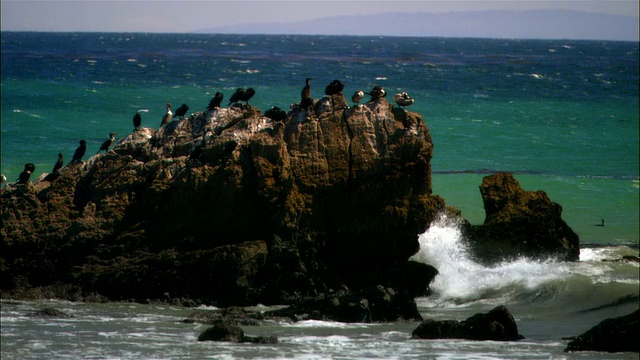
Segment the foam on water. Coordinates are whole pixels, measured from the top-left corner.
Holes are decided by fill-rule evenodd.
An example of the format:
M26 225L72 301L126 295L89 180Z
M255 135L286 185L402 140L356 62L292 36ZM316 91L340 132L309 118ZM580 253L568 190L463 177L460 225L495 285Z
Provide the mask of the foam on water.
M473 260L465 243L458 222L442 215L433 222L428 230L419 237L420 251L411 259L435 266L439 273L431 284L435 297L441 302L446 303L451 301L458 302L473 301L486 298L504 297L509 298L521 290L532 290L544 284L565 278L571 274L568 264L551 260L541 261L521 258L511 262L505 262L492 266L485 266L478 263Z

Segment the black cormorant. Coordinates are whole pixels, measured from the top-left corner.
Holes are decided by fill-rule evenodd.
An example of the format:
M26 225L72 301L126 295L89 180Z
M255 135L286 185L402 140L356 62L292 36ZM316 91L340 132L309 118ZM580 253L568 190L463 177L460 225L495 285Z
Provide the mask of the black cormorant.
M29 182L30 177L32 173L32 172L28 170L24 170L19 176L18 181L19 184L28 184Z
M75 151L72 160L73 163L77 163L82 161L82 157L85 155L86 149L86 141L84 140L80 140L80 144L76 150Z
M344 88L344 84L342 81L335 79L337 80L333 80L330 84L326 86L325 91L325 95L334 95L340 93Z
M166 113L163 115L162 120L160 125L161 127L167 124L171 121L173 114L171 110L171 104L169 103L168 102L166 106L167 110Z
M244 93L244 89L240 88L238 88L232 95L229 100L228 106L232 104L232 103L236 103L241 100L241 96L242 97Z
M240 101L244 101L247 105L249 105L249 101L255 94L255 90L252 88L248 88L247 90L242 93L239 99Z
M99 149L97 153L98 153L103 150L106 152L107 152L109 148L113 143L115 140L115 135L118 135L115 133L110 133L109 135L109 139L103 142Z
M311 89L310 80L311 82L312 78L306 78L305 82L305 86L303 88L301 92L301 98L300 107L304 109L306 109L313 104L313 100L310 93Z
M133 118L134 131L139 130L140 126L141 126L142 118L139 112L136 112L136 113Z
M58 159L53 168L52 172L56 172L60 170L63 166L63 157L62 153L59 153L58 155Z
M189 107L188 105L183 103L178 109L177 108L174 115L178 117L180 117L180 119L182 119L189 109Z
M212 110L220 107L222 101L224 97L224 95L220 92L216 92L216 93L212 99L210 101L208 105L207 110L211 111Z
M280 108L275 106L265 112L264 115L269 118L275 121L282 121L286 119L287 115L285 111L280 109Z

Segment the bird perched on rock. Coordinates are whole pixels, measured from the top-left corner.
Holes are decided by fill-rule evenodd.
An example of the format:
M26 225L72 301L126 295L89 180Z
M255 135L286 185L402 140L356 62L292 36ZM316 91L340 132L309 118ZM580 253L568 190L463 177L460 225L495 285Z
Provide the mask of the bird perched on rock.
M351 99L354 104L355 105L359 105L360 101L364 98L364 94L366 94L361 90L357 90L353 95Z
M28 184L30 179L31 174L35 171L35 165L31 163L27 163L29 164L25 164L24 171L19 175L18 182L20 184Z
M275 121L282 121L286 119L287 115L285 111L280 109L280 108L275 106L265 112L264 115L269 118Z
M134 131L140 130L139 129L141 125L142 119L142 118L139 112L136 112L133 118Z
M382 98L386 97L386 92L383 87L378 86L374 86L374 88L369 92L364 94L366 94L371 96L370 102L378 100Z
M115 135L118 135L115 133L110 133L109 135L109 139L103 142L98 151L96 154L103 150L106 152L107 152L109 148L113 143L115 140Z
M163 115L162 120L160 125L161 127L169 123L171 120L173 116L173 114L171 108L171 104L169 103L167 103L166 108L167 109L165 114Z
M50 173L43 179L46 181L52 182L60 176L59 170L62 168L63 164L63 158L62 153L58 153L58 159L53 168L51 173Z
M234 103L236 103L240 100L244 93L244 89L240 88L238 88L232 95L229 100L228 106Z
M326 86L325 91L325 95L329 95L329 96L337 94L341 92L344 88L344 83L341 81L336 79Z
M216 93L210 101L208 105L207 110L210 111L220 107L222 101L224 97L224 95L220 92L216 92Z
M247 104L245 105L249 105L249 101L255 94L255 90L252 88L248 88L247 90L243 92L239 98L240 101L243 101Z
M400 106L404 108L413 104L414 103L414 99L410 97L408 93L407 92L403 92L394 95L394 99L396 103Z
M189 107L188 105L183 103L179 108L175 110L175 116L180 117L180 119L183 119L189 109Z
M85 155L86 151L86 141L84 140L80 140L79 142L80 144L76 150L75 151L71 162L76 163L80 162L82 161L82 157Z
M313 78L306 78L305 82L305 86L303 88L301 92L301 98L300 107L304 109L306 109L313 104L313 100L311 97L310 93L311 89L311 85L310 83L312 79Z
M62 153L58 153L58 158L52 170L54 173L59 171L63 166L63 157Z

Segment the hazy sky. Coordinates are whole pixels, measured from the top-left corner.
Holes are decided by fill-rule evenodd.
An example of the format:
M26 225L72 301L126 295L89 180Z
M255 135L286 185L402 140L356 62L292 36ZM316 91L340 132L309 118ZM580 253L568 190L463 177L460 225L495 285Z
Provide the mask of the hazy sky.
M148 0L122 1L118 0L1 0L1 29L17 31L91 31L124 32L190 32L194 30L223 25L242 25L258 22L291 22L337 15L365 15L392 12L441 12L500 9L505 10L562 9L638 17L638 0L610 0L588 1L579 0L559 1L538 1L520 0L504 1L468 0L452 0L430 1L424 0L402 1L361 0L351 1L327 0L320 1L306 0L286 0L282 1L262 0L249 1L189 0L166 1Z

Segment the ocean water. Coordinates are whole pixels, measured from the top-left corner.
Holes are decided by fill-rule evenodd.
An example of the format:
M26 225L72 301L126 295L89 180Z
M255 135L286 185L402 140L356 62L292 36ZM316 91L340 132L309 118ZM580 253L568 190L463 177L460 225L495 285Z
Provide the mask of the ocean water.
M336 78L345 82L345 98L360 89L368 91L375 85L384 86L389 94L407 90L417 101L408 109L422 114L434 140L433 190L459 209L474 224L483 223L484 212L478 187L483 177L495 171L512 171L525 190L543 190L563 207L563 219L581 236L581 261L577 263L540 262L524 259L487 268L473 262L464 249L456 225L440 218L425 234L416 234L423 246L415 258L438 267L433 296L417 300L424 317L460 320L506 303L526 339L520 342L408 341L416 323L348 324L309 322L244 329L250 335L269 333L280 337L280 344L265 346L201 343L195 341L203 325L179 323L191 310L138 304L98 304L10 301L2 301L2 359L219 358L452 358L626 358L602 354L576 355L561 352L567 342L561 337L577 335L607 317L624 315L638 307L638 264L601 261L638 253L639 201L639 43L626 42L322 36L72 33L1 33L1 67L2 173L15 182L25 163L36 164L35 177L50 171L60 151L68 162L80 139L88 141L87 157L95 153L111 131L124 136L133 130L132 116L142 108L143 126L158 127L168 101L174 108L187 103L191 112L202 111L217 90L227 98L239 87L257 89L250 103L264 111L275 105L284 109L298 101L305 78L312 77L312 96L320 99L327 84ZM49 305L76 315L69 319L39 319L26 316L29 310ZM583 312L629 296L637 296L634 302Z

